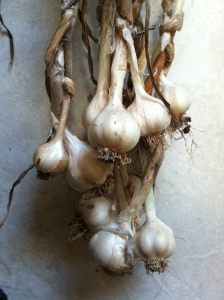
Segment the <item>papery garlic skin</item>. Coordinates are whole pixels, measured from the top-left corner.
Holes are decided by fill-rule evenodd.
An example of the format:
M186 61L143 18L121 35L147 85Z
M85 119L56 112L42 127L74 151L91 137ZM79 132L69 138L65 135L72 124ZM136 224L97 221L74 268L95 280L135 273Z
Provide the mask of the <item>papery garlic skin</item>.
M66 171L66 175L67 179L70 184L74 189L79 191L86 192L91 189L97 186L101 186L106 180L108 175L112 172L113 164L109 163L105 163L97 159L98 152L92 146L87 143L80 140L66 129L65 132L67 139L65 146L68 153L68 165Z
M164 139L164 149L165 151L169 149L171 145L172 141L172 131L170 129L166 129Z
M52 176L55 176L61 173L66 169L68 162L68 157L64 148L63 142L61 140L57 139L53 139L53 140L38 147L33 156L34 166L35 164L36 169L43 172L44 173L51 173Z
M128 29L124 20L118 18L118 26L121 26L122 30L122 34L127 44L129 52L129 60L131 69L132 79L134 87L135 93L135 99L132 104L128 107L128 111L138 123L140 127L141 131L141 136L147 136L151 134L163 132L161 131L165 130L169 126L171 118L166 108L162 102L158 99L154 97L148 95L143 88L139 74L138 63L133 40L130 30Z
M101 147L115 150L120 153L126 152L132 149L137 143L140 137L140 129L138 124L128 112L123 108L122 101L122 95L124 79L126 74L127 66L127 49L123 39L118 36L116 38L116 48L111 70L111 86L109 92L109 102L105 108L89 126L88 135L89 142L95 147Z
M102 196L100 197L96 197L89 200L81 199L79 205L81 215L83 218L88 228L92 232L96 232L101 228L99 227L104 226L108 224L112 219L113 218L117 216L118 212L118 204L116 200L112 200L106 197Z
M187 91L184 89L172 83L167 79L163 73L161 73L159 80L159 84L161 92L162 93L164 97L170 105L175 115L179 117L183 116L187 111L190 107L191 103L190 97Z
M170 227L169 227L159 219L157 219L154 202L153 191L152 188L147 198L145 203L146 215L146 222L136 234L133 240L134 248L134 252L135 258L140 259L155 261L158 263L158 269L153 271L163 272L162 265L163 261L169 257L174 253L175 249L175 240L173 232Z
M128 247L128 237L125 235L111 232L104 230L102 230L94 234L89 243L89 248L90 252L98 263L102 266L113 272L118 273L124 272L129 270L133 268L133 263L132 259L128 255L127 251ZM117 223L110 223L109 225L112 230L117 228Z

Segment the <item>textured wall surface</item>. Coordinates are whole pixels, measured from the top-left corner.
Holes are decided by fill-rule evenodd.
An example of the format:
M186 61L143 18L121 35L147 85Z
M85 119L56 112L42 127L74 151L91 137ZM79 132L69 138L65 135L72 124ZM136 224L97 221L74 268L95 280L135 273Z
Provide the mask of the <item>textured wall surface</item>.
M88 252L87 242L81 239L73 243L68 243L68 225L73 216L73 202L78 201L80 195L71 189L64 178L56 178L45 182L36 180L33 169L16 189L10 215L5 225L0 231L0 286L7 293L10 300L72 299L111 300L137 299L146 300L186 300L219 300L224 299L224 263L223 259L224 251L224 203L223 199L224 187L224 142L223 114L224 110L223 83L224 79L224 0L186 0L184 25L182 31L176 34L175 40L176 50L175 59L169 74L169 79L188 90L192 97L192 105L188 113L192 118L192 131L198 147L191 156L185 151L191 149L191 139L173 141L161 168L156 184L156 203L158 216L174 230L177 245L176 252L170 260L170 268L165 274L149 276L145 274L144 266L139 262L132 276L118 277L109 277L103 273L95 271L96 264ZM49 101L45 90L44 77L44 54L60 19L60 0L19 0L2 0L2 13L5 22L13 34L15 43L15 61L12 69L8 70L9 53L7 36L1 33L0 38L0 104L0 217L4 216L9 189L18 176L32 161L32 154L39 145L45 141L50 126L48 119ZM84 136L81 124L81 113L85 105L88 92L93 88L87 69L86 53L80 38L80 25L78 21L74 38L74 82L77 90L69 118L69 124L79 137ZM153 0L152 4L155 15L161 17L160 1ZM96 1L92 1L92 16L94 16ZM152 23L157 24L160 19L153 17ZM158 36L154 33L154 43Z

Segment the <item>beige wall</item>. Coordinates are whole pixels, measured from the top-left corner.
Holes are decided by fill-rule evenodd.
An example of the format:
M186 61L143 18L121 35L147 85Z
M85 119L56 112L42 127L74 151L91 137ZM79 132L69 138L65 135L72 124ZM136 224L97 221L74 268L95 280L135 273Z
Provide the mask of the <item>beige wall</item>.
M89 299L94 300L152 299L171 300L188 299L219 300L224 299L224 261L223 206L224 130L223 125L224 103L223 91L224 79L224 0L186 0L184 25L182 31L176 34L175 40L176 50L175 59L169 75L170 80L189 90L192 98L192 105L188 113L192 118L192 134L198 147L191 157L185 149L190 146L192 140L188 139L186 147L184 140L173 142L160 171L156 185L156 201L158 216L173 229L176 237L177 249L170 261L170 270L164 274L147 277L142 264L138 263L132 276L110 278L103 273L96 273L95 268L96 264L88 252L87 243L81 239L71 244L67 242L68 225L73 215L73 203L79 199L79 194L72 191L65 179L56 178L47 182L38 181L35 177L35 170L31 171L15 191L14 199L10 215L4 227L0 232L0 286L7 292L10 300L39 299ZM44 53L60 19L59 1L52 0L44 1L39 0L21 1L2 1L2 14L7 25L11 29L15 43L15 61L12 70L8 71L8 41L5 35L1 34L0 63L1 104L0 109L0 179L0 216L4 215L8 193L12 183L17 177L32 161L32 155L37 146L45 140L49 129L48 113L49 103L44 84ZM80 40L80 25L77 25L75 37L75 66L74 79L77 91L70 116L69 123L79 136L83 136L79 115L86 103L86 95L92 88L87 69L86 53ZM153 11L160 13L158 1L152 1ZM96 1L92 1L93 13ZM159 22L155 17L152 22Z

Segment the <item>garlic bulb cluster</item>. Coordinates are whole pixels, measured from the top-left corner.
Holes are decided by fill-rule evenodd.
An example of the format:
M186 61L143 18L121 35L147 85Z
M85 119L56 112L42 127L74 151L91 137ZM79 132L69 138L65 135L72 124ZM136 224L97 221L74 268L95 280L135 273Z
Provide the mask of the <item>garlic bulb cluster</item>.
M65 146L68 153L68 165L66 171L67 180L74 189L80 191L85 192L95 187L102 185L106 180L107 176L112 172L113 164L109 163L105 163L97 159L97 151L92 146L87 143L80 140L75 136L70 133L66 128L65 130L65 135L67 139L65 142Z
M138 64L132 36L130 31L127 27L123 20L118 20L118 26L122 26L122 33L125 40L126 40L129 51L129 60L131 69L132 79L134 87L135 93L135 99L132 104L128 107L128 111L138 123L140 127L141 131L141 136L147 136L151 134L161 132L166 129L169 125L171 119L166 108L162 102L158 99L154 97L148 95L143 88L139 74Z
M116 222L112 222L108 225L108 229L102 230L93 235L91 239L89 244L89 248L90 252L98 263L102 266L111 271L115 273L120 273L128 271L133 268L134 262L131 253L129 238L127 234L117 232L120 231Z
M99 230L101 226L104 226L109 224L112 219L113 218L117 216L118 212L118 205L117 200L112 200L107 197L102 196L94 198L93 198L89 200L85 200L84 198L81 199L79 205L81 215L83 218L88 228L91 232L95 232Z
M185 114L190 107L191 104L190 97L187 91L180 87L170 82L165 76L163 72L162 72L160 76L159 81L160 89L165 99L167 100L176 116L181 117Z
M140 129L138 124L128 112L123 108L122 101L122 95L124 79L126 74L127 66L127 48L122 38L117 35L116 38L116 47L111 70L111 86L109 92L109 102L105 108L94 120L89 127L88 134L89 142L96 148L100 147L114 150L120 153L126 152L132 149L137 143L140 137Z
M154 203L153 191L152 188L145 202L146 218L146 222L136 234L134 237L134 252L135 258L147 260L147 265L148 271L155 272L161 272L165 271L166 264L165 260L173 254L175 250L175 241L173 232L170 227L169 227L157 218Z

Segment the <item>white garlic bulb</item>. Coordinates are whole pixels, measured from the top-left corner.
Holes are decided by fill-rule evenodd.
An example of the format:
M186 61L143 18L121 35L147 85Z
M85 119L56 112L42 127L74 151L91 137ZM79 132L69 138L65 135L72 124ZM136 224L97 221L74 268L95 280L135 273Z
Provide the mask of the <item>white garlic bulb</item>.
M175 115L179 117L183 116L187 111L190 107L191 103L189 94L186 90L172 83L165 77L164 73L161 73L159 80L160 90L164 97L170 105Z
M171 119L166 108L162 102L158 99L154 97L148 95L145 91L142 85L139 73L137 58L135 51L133 39L130 31L127 27L123 20L119 20L118 24L123 26L122 33L125 40L126 40L129 51L129 60L131 69L132 79L134 87L135 93L135 99L132 104L128 107L128 111L138 123L140 127L141 131L141 136L147 136L151 134L161 132L169 126Z
M57 120L53 113L51 111L51 117L54 123L59 123L56 127L55 125L56 132L55 136L51 141L44 144L38 147L33 156L34 166L35 164L36 169L45 173L50 173L53 177L61 173L66 169L68 162L68 157L64 147L63 140L63 134L67 118L68 110L69 108L70 98L65 98L63 102L63 107L59 122Z
M140 129L138 125L131 115L123 108L122 101L122 95L124 79L126 74L127 66L127 49L123 39L116 35L116 47L111 70L111 86L109 92L109 102L105 108L89 126L88 135L89 142L95 147L101 147L115 150L120 153L126 152L132 149L138 142L140 135Z
M134 252L135 258L147 260L149 264L148 265L149 271L155 272L153 271L164 272L164 266L166 266L165 260L173 254L175 250L175 241L173 232L170 227L169 227L157 218L154 203L153 191L152 188L145 202L146 216L146 222L136 234L133 239L134 245Z
M107 176L112 172L113 164L109 163L105 163L97 159L97 151L92 146L87 143L80 140L75 136L70 133L66 128L65 130L65 134L67 138L67 141L65 141L65 146L68 153L68 165L66 171L66 176L68 181L72 187L76 190L80 191L85 192L95 187L103 184L106 180Z
M53 176L55 176L63 172L66 168L68 163L68 159L62 140L55 137L53 140L38 147L33 156L33 159L36 169L41 171L44 173L49 173Z
M118 205L117 200L112 201L109 197L99 196L101 197L96 197L89 200L85 200L84 198L81 199L79 205L81 215L83 218L88 228L91 232L95 232L99 230L101 226L104 226L108 224L112 219L113 218L117 216L118 212Z
M90 252L98 263L102 266L113 272L118 273L124 272L129 270L133 268L134 263L133 258L131 254L131 249L129 249L129 245L128 236L124 234L117 233L118 227L115 222L111 222L108 226L110 226L110 230L101 230L93 235L91 239L89 244L89 248ZM112 232L113 229L116 232Z

